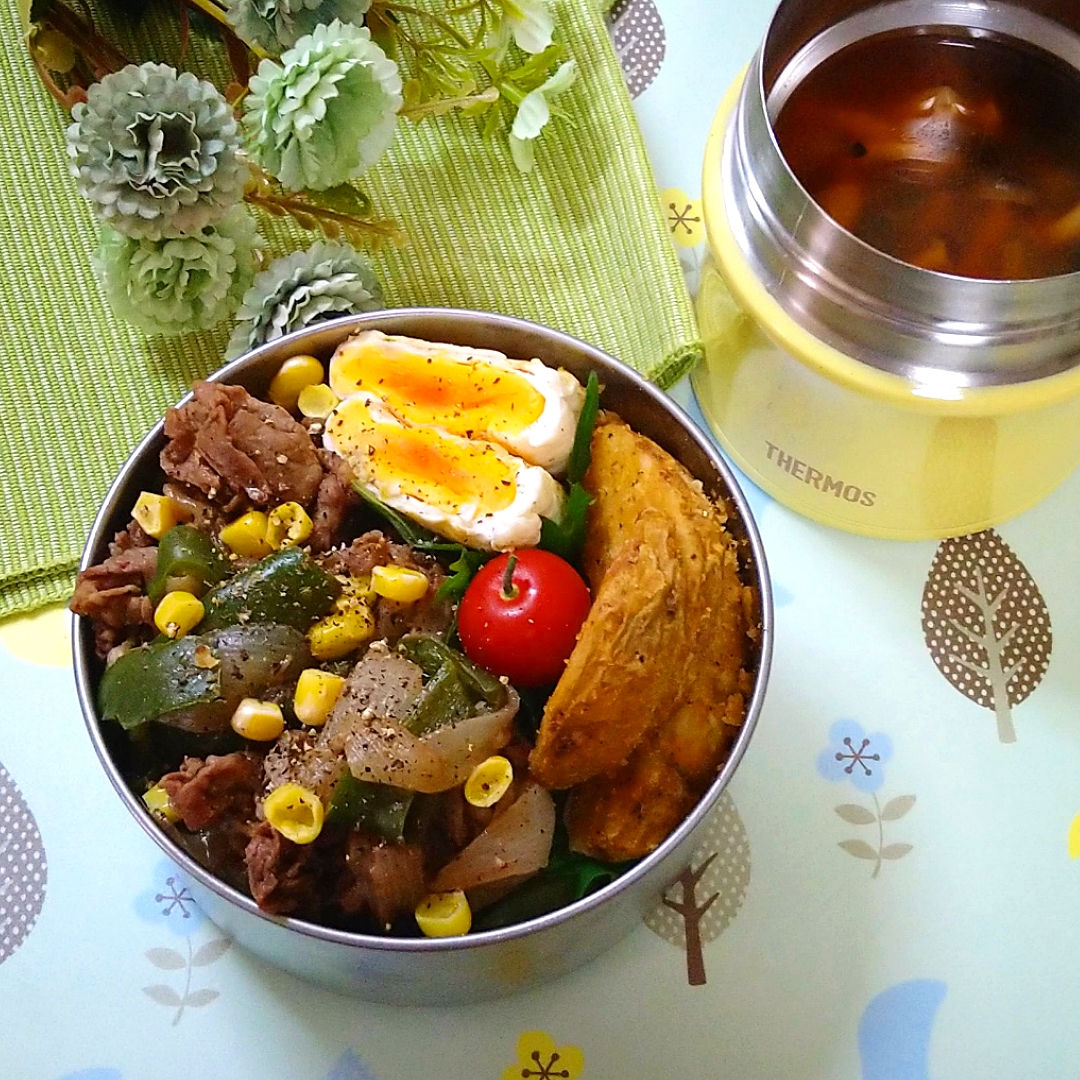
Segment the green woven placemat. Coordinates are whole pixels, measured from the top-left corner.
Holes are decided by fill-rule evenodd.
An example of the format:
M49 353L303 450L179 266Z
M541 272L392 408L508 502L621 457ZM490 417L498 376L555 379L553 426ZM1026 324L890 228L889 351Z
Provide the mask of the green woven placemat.
M667 387L700 356L693 311L666 227L642 140L598 0L567 0L553 5L560 30L584 76L564 99L577 127L562 124L539 140L536 171L525 177L515 169L505 143L483 144L469 120L451 116L417 126L402 124L392 149L363 183L381 213L403 224L409 243L374 256L390 306L435 305L498 311L546 323L603 348ZM136 443L197 378L219 368L230 327L177 339L149 338L111 315L90 271L95 226L68 173L63 134L68 119L43 89L23 49L14 4L0 6L0 80L9 112L0 130L0 304L5 322L0 342L0 618L68 597L86 534L108 484ZM315 238L271 220L263 228L274 250L305 245Z

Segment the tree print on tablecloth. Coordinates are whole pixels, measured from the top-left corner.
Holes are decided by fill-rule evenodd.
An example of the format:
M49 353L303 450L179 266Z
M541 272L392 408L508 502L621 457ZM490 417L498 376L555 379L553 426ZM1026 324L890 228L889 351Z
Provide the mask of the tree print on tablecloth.
M873 863L871 878L878 878L884 862L900 860L911 852L913 845L905 842L885 842L885 823L898 820L906 815L916 803L916 797L910 794L897 796L882 804L877 793L884 783L884 765L892 757L892 741L886 734L879 732L867 734L858 722L845 719L837 722L830 728L827 747L819 754L816 764L818 772L828 781L849 783L859 791L871 795L873 809L858 803L844 803L834 807L835 813L847 823L858 826L876 826L876 842L872 843L860 837L849 838L838 842L840 848L853 857Z
M4 767L0 763L0 965L9 958L22 944L33 928L43 905L47 880L46 855L36 820L18 788Z
M993 529L945 541L940 545L931 566L922 597L922 628L933 662L953 686L971 700L996 714L999 741L1010 744L1017 739L1011 710L1025 700L1040 683L1048 667L1053 646L1049 611L1033 578L1008 545Z
M690 866L675 880L657 905L646 916L645 925L665 941L685 950L688 982L691 986L706 985L706 977L703 947L721 934L735 918L744 901L751 875L750 850L743 822L730 795L725 792L706 822L703 841L696 851Z
M657 78L666 50L666 36L661 18L653 0L618 0L611 8L610 23L611 34L631 97L638 97Z

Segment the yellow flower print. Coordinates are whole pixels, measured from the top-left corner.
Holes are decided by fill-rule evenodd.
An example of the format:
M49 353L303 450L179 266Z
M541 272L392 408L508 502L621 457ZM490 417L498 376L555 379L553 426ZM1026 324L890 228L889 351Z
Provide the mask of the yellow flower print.
M64 604L50 606L30 615L11 618L0 622L0 645L17 658L30 663L53 666L70 666L71 660L70 615Z
M1077 814L1071 823L1068 833L1067 841L1069 858L1074 859L1080 857L1080 814Z
M576 1080L582 1073L584 1066L584 1056L580 1048L573 1046L556 1046L551 1036L543 1031L528 1031L521 1034L517 1044L517 1062L503 1072L501 1080Z
M661 192L661 199L670 232L674 241L678 246L690 248L699 244L704 238L703 216L700 202L690 198L679 188L668 188Z

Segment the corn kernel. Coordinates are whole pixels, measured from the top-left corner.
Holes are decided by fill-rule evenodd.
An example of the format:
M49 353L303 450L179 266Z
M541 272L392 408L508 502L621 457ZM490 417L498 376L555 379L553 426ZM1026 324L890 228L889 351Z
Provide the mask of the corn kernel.
M165 593L154 612L154 624L160 632L171 638L181 637L190 631L202 621L205 611L202 601L192 593L182 590Z
M168 531L182 520L182 507L175 500L163 495L142 491L139 496L132 511L133 518L148 535L155 539L161 539Z
M270 825L295 844L307 844L315 840L321 832L324 819L324 808L321 800L315 793L291 781L280 786L269 793L263 803L263 815Z
M429 894L415 909L415 918L422 933L428 937L442 937L459 936L468 933L472 923L471 910L464 892L460 891Z
M313 527L313 521L301 505L295 502L285 502L272 510L267 518L266 541L274 549L301 544L310 537Z
M429 584L428 578L420 571L392 564L373 567L371 578L372 589L378 596L403 603L412 603L422 598L428 590Z
M294 709L297 719L309 726L320 727L325 723L345 684L345 677L313 668L309 668L302 671L297 683L294 699Z
M302 415L310 419L326 419L341 401L333 390L325 383L315 383L304 387L299 393L297 403L297 408Z
M149 788L142 796L142 800L147 809L156 817L164 820L169 823L174 823L179 820L179 815L172 806L169 795L160 783Z
M270 383L268 394L270 400L281 407L291 411L296 408L300 392L306 387L323 381L324 375L323 364L316 358L309 355L298 355L287 360L283 363Z
M307 636L312 655L320 660L334 660L343 658L369 640L373 636L375 629L374 619L368 607L359 605L346 613L332 614L316 622L310 629Z
M371 578L367 575L338 577L338 581L342 586L342 590L333 606L333 611L344 614L354 609L359 605L366 607L375 596L371 583Z
M242 515L222 528L219 534L220 541L231 551L240 556L250 558L261 558L271 553L273 549L267 541L268 517L263 511L252 510Z
M253 741L262 742L272 741L282 734L285 724L281 708L276 703L261 701L254 698L244 698L239 704L233 714L230 722L234 731L242 737Z
M513 780L513 767L508 759L500 755L493 755L484 760L473 769L464 785L464 794L467 802L476 807L490 807L499 801L509 788Z

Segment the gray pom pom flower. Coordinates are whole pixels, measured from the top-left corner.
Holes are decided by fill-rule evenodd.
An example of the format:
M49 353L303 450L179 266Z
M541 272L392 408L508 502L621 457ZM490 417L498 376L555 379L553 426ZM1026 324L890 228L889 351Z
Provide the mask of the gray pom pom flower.
M393 139L398 111L403 104L401 79L398 67L371 39L367 28L336 22L319 26L281 57L281 64L265 59L249 82L249 92L244 102L244 128L250 150L256 161L290 190L324 190L358 176L381 156Z
M240 153L239 130L231 107L213 85L160 63L131 65L89 86L86 100L72 109L73 122L67 130L67 148L79 193L88 199L105 225L134 238L158 239L197 231L219 218L242 198L249 171Z
M318 24L329 24L336 19L344 23L362 25L364 15L370 7L370 0L229 0L227 11L228 20L239 36L247 42L275 55L295 45L302 36L312 33Z
M279 259L256 277L237 314L238 323L228 345L226 359L235 359L250 350L317 321L383 308L382 288L367 257L346 244L318 242L309 248Z
M234 313L254 279L258 255L264 244L250 213L242 206L235 206L217 222L185 236L155 240L131 238L104 226L94 261L95 272L115 313L151 334L173 335L210 328Z

